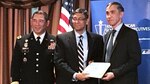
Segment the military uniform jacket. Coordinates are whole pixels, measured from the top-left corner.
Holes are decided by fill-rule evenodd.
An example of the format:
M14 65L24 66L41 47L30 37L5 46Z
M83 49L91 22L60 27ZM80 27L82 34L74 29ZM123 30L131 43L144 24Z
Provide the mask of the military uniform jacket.
M54 66L53 59L53 51L52 49L48 49L48 47L50 44L50 40L55 40L55 37L51 35L50 35L46 32L45 36L41 44L37 44L37 43L34 37L33 33L24 36L17 39L15 47L13 51L12 61L11 70L12 81L19 81L19 84L54 84L54 75L53 70Z

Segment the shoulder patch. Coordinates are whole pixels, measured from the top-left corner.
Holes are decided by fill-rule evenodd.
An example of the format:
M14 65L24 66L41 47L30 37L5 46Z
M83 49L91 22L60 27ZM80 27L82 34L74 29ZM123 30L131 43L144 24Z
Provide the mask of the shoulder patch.
M20 35L16 37L18 38L16 39L21 39L23 37Z

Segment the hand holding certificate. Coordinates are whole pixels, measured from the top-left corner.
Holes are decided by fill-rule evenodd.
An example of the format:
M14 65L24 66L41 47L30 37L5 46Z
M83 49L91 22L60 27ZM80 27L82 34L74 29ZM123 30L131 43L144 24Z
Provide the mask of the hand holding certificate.
M89 78L90 77L97 78L102 78L105 73L110 66L110 63L98 62L93 62L87 66L84 70L83 73L88 73Z

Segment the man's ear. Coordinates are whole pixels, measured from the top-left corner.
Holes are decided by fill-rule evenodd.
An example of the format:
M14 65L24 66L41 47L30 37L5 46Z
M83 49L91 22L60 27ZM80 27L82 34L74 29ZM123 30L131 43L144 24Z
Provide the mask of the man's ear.
M89 23L89 17L86 21L86 25L90 24Z
M123 18L124 14L124 12L120 12L120 18Z
M48 27L50 23L49 19L46 23L48 24L46 26Z

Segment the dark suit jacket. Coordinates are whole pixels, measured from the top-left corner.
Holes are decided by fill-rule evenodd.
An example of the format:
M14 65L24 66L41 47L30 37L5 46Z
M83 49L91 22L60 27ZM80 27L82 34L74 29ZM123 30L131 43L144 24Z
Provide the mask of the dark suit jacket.
M47 32L44 38L42 43L39 46L37 43L34 37L33 33L30 34L22 37L21 37L16 40L16 44L13 53L12 61L11 70L12 81L19 81L19 84L54 84L54 76L53 69L54 65L53 60L53 50L48 49L49 43L50 45L50 40L55 40L54 36L50 35Z
M75 82L72 81L73 75L74 73L79 71L78 67L79 67L78 59L77 48L76 40L74 31L70 31L72 32L68 32L64 34L58 35L56 38L57 44L56 42L57 46L56 44L56 50L54 58L56 66L56 84L97 84L97 79L92 79L92 78L88 80L81 83L81 81ZM87 32L88 41L88 45L89 49L88 52L87 65L89 61L101 61L103 52L103 41L102 36L92 33Z
M132 29L127 27L123 24L123 25L119 32L115 42L114 45L112 52L111 59L110 57L111 68L110 66L109 71L112 71L114 73L115 77L114 79L108 82L103 83L106 84L138 84L138 79L137 68L138 66L141 62L141 50L140 45L138 40L138 36L136 31ZM108 32L104 37L104 49L106 49L106 47L110 34L110 32ZM105 57L106 50L104 50L104 55Z

